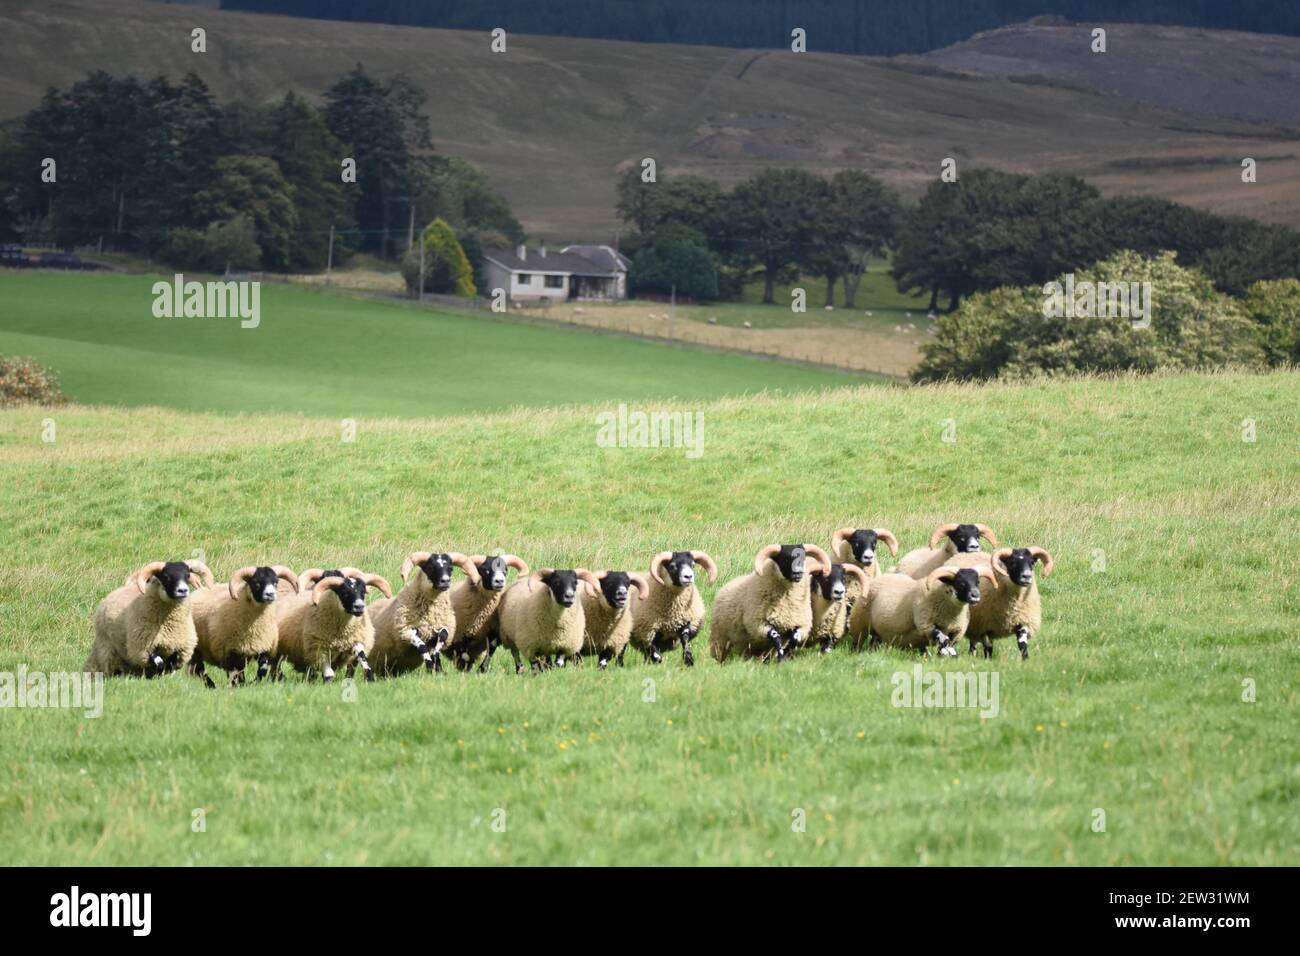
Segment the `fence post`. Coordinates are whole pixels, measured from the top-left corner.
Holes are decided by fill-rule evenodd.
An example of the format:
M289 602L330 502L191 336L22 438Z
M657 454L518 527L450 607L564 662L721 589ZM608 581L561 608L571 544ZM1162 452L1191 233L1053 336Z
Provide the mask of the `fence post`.
M326 283L327 286L331 284L332 266L332 258L335 230L334 224L330 228L327 260Z

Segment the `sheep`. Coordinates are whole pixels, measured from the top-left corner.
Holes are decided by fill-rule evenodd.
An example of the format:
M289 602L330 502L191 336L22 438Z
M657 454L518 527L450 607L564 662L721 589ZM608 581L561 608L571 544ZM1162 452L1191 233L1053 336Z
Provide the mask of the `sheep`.
M812 622L807 643L819 642L821 653L827 653L834 648L846 631L851 606L848 598L850 582L846 578L852 578L859 596L869 585L871 580L864 568L848 563L830 565L829 571L822 569L813 572L810 585L812 612Z
M334 679L336 666L346 665L346 675L351 677L360 664L367 681L374 681L374 673L367 656L374 643L374 626L365 604L367 587L375 587L387 597L392 598L392 589L384 578L349 567L328 571L317 569L303 573L299 579L313 582L309 591L277 603L278 640L271 668L278 674L279 660L286 659L299 671L310 676L318 671L327 684Z
M479 581L463 580L452 586L451 598L455 615L455 630L443 653L454 660L457 670L469 670L475 661L482 658L478 671L486 672L492 656L500 643L498 624L499 606L504 593L509 568L514 567L521 578L530 574L528 564L513 554L487 556L479 554L470 557L478 572Z
M974 607L966 634L973 655L978 644L982 643L985 657L992 658L992 639L1015 635L1022 659L1028 659L1028 644L1041 628L1041 603L1033 569L1035 561L1042 561L1042 577L1050 576L1053 568L1053 558L1046 549L1036 546L1027 548L1001 548L989 555L982 553L956 556L951 563L956 566L978 568L988 565L996 575L999 585L997 592Z
M883 541L889 549L892 557L897 555L899 546L896 536L886 528L856 528L846 527L833 532L831 554L845 564L855 566L865 571L868 578L874 578L882 573L881 566L877 558L878 543ZM851 580L846 580L845 606L846 620L864 587L854 575Z
M630 592L633 587L642 601L649 595L649 584L646 574L607 570L595 574L599 587L588 586L583 590L582 599L585 621L585 633L582 653L597 654L600 669L606 668L611 659L617 657L622 665L622 655L631 636L633 617L630 606Z
M869 637L872 648L883 642L896 646L916 648L925 654L930 642L938 643L940 656L955 656L956 650L953 644L964 635L969 624L971 606L980 603L979 577L986 577L995 589L998 585L991 571L943 565L923 579L915 579L903 574L889 573L873 580L856 606L850 618L849 630L855 650L860 650Z
M108 594L99 604L94 615L95 636L84 670L91 673L100 672L108 676L143 674L148 679L177 670L187 664L195 650L197 638L188 598L192 578L210 587L213 581L212 573L203 562L195 561L149 562L127 578L126 583Z
M369 612L374 625L373 665L380 674L393 675L416 669L423 660L426 670L441 671L441 653L456 627L454 610L450 592L453 568L458 566L472 584L479 581L477 569L468 556L459 552L441 553L422 551L409 553L399 571L405 584L395 597L381 599L372 605Z
M230 687L243 684L245 665L250 658L258 661L257 681L263 680L269 672L278 637L277 621L273 606L278 597L278 582L284 580L297 594L301 588L295 574L285 566L247 566L233 573L226 589L207 589L195 595L191 602L198 643L189 663L190 672L203 680L209 688L215 686L205 669L206 663L226 669Z
M916 579L925 578L955 554L978 552L980 548L980 536L986 537L994 548L999 545L993 530L982 524L946 524L938 527L932 533L928 547L915 549L907 553L899 562L894 571ZM940 540L945 538L943 547L938 547Z
M579 655L583 646L585 625L583 605L578 596L579 581L599 587L598 579L589 570L542 568L510 587L503 597L499 611L499 630L501 642L513 655L517 673L522 671L525 658L538 671L554 657L558 666L563 667L568 657Z
M633 622L630 643L654 663L662 662L662 653L677 645L681 645L684 665L693 666L695 660L688 644L699 633L704 617L704 604L696 586L694 565L698 562L706 571L710 582L716 581L717 565L705 551L692 551L660 552L652 559L649 570L649 595L642 600L639 594L631 600ZM668 578L663 576L666 568Z
M714 658L721 663L733 652L746 657L773 657L779 662L803 644L812 627L812 608L809 583L810 575L829 569L832 562L823 550L813 544L773 545L762 547L755 555L753 572L731 580L715 596L709 646Z

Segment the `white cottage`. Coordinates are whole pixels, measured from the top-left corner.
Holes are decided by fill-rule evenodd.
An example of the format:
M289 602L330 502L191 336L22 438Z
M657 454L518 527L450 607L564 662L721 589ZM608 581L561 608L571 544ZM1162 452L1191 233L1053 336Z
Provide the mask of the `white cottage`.
M530 303L549 301L609 301L626 298L629 260L612 247L603 245L570 245L558 252L549 252L544 243L533 251L520 244L514 250L488 249L483 252L488 286L485 291L489 296L495 288L505 289L508 300Z

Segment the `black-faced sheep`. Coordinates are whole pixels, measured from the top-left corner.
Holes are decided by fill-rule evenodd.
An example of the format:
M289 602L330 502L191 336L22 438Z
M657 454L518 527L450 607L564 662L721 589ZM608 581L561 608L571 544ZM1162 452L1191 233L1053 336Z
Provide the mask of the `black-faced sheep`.
M392 598L391 587L383 577L347 567L322 572L309 591L277 602L278 641L272 667L277 672L279 659L286 659L299 671L309 675L319 673L326 682L333 681L336 667L345 666L347 676L351 676L360 665L368 682L375 678L367 656L374 643L374 628L365 604L368 586L376 588L387 597ZM306 571L302 577L310 579L312 575Z
M648 577L642 573L607 570L595 574L600 587L588 585L583 589L582 596L585 620L585 635L582 653L597 655L600 669L606 668L610 660L616 657L620 659L631 636L632 618L630 603L632 588L643 601L649 594Z
M854 564L846 563L831 564L829 571L819 569L812 573L811 587L812 623L807 642L809 646L818 644L822 653L830 652L846 632L850 610L848 598L851 583L855 585L859 598L872 580L864 569Z
M710 634L710 648L714 658L722 663L733 653L746 657L762 657L782 660L805 642L813 626L809 582L811 574L829 568L832 562L823 550L812 544L772 545L760 549L755 555L753 572L733 579L718 592L714 601Z
M699 633L704 617L704 604L696 583L694 566L698 562L706 571L710 582L716 581L717 565L705 551L658 552L650 564L649 595L643 599L638 596L632 598L633 625L630 643L654 663L662 662L662 652L681 645L684 665L691 666L695 662L688 643Z
M882 642L895 646L915 648L925 653L930 643L938 643L940 656L955 656L954 642L964 636L969 623L970 608L981 600L979 581L982 576L996 589L997 583L989 569L960 568L945 565L931 572L926 578L917 580L902 574L885 574L873 580L851 614L849 629L856 651L869 639L872 647Z
M598 579L588 570L542 568L510 587L506 592L499 608L499 631L502 644L513 654L517 673L523 670L523 661L528 661L537 670L543 669L553 658L558 666L564 667L567 659L580 654L584 642L585 618L579 591L582 581L598 587Z
M124 585L109 593L97 607L94 618L95 636L85 668L86 672L101 672L108 676L143 674L147 678L176 671L188 663L198 641L188 601L192 581L211 586L214 578L206 565L198 561L155 561L146 564L128 578Z
M423 662L427 670L441 670L441 653L457 627L451 593L453 567L459 567L470 583L478 584L478 570L469 557L459 552L441 553L423 551L408 554L399 571L405 583L396 596L376 601L369 609L375 632L371 661L379 674L392 675L416 669Z
M877 555L878 544L883 541L893 557L897 555L899 545L896 536L886 528L858 528L844 527L833 533L831 553L835 559L847 565L852 565L864 570L870 579L883 573ZM860 596L863 585L856 576L850 575L846 581L845 608L849 613Z
M298 594L299 580L289 568L282 566L247 566L233 573L226 589L213 588L200 591L191 600L198 645L189 663L191 672L203 679L208 686L214 686L205 669L206 663L225 668L230 686L243 684L245 667L250 659L258 662L257 680L261 681L268 673L279 636L274 606L277 599L279 582L283 580Z
M465 579L452 586L451 598L455 614L455 631L443 652L454 661L458 670L468 671L479 660L479 672L487 671L491 658L499 644L498 609L505 590L509 569L513 567L521 578L529 574L528 564L514 554L492 555L477 554L469 558L478 571L478 583Z
M1053 558L1046 549L1036 546L1027 548L1000 548L990 555L978 554L956 556L951 563L957 566L980 568L986 563L997 576L998 588L972 609L970 622L966 633L972 655L978 644L983 644L984 657L992 657L992 639L1014 635L1023 659L1029 659L1028 644L1041 628L1041 602L1034 572L1034 563L1041 560L1043 577L1049 576L1053 568Z
M915 579L925 578L936 569L946 563L955 554L980 552L980 536L987 539L995 549L999 544L993 530L982 524L946 524L938 527L932 533L928 547L916 549L907 553L900 561L894 572L907 575Z

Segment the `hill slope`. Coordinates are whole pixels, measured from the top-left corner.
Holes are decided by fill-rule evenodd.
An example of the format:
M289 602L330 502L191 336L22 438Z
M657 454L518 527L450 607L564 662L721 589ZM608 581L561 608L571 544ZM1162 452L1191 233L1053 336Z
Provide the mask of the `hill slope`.
M615 232L614 181L619 165L655 156L663 173L700 172L732 183L765 166L795 164L823 172L851 166L872 171L910 193L936 175L943 157L1021 170L1078 172L1115 191L1154 192L1204 206L1300 224L1300 145L1295 134L1223 119L1199 119L1073 89L947 72L927 62L511 35L507 54L491 54L487 34L239 14L120 0L12 0L0 13L0 118L17 115L37 102L46 85L67 85L94 68L141 74L199 72L221 97L267 98L291 89L314 95L359 61L380 74L402 71L428 93L434 138L440 151L468 158L485 168L532 234L555 240L608 238ZM1244 154L1268 164L1257 185L1240 188L1237 165ZM189 32L197 24L208 30L208 53L191 54ZM1248 89L1256 89L1275 67L1264 59L1249 71Z
M86 656L94 603L143 560L201 552L218 573L271 559L296 566L351 563L392 576L411 548L511 549L538 566L640 567L661 547L705 548L719 560L723 579L746 571L756 547L772 540L822 542L846 522L890 526L912 548L941 520L985 520L1008 542L1048 546L1058 567L1042 584L1047 618L1027 663L1002 641L993 660L928 661L926 668L999 675L998 714L891 706L895 673L910 681L916 657L894 652L803 657L781 666L679 662L516 678L501 656L487 676L409 677L348 689L298 682L211 693L189 678L108 683L102 720L66 710L0 710L0 831L13 863L773 863L1292 864L1300 862L1294 734L1300 707L1294 636L1300 593L1284 534L1300 520L1296 456L1300 375L1277 373L1062 381L1019 386L850 389L819 397L720 401L705 407L705 454L595 447L591 415L562 409L470 418L361 422L356 444L339 442L336 421L71 408L57 410L58 441L41 442L43 409L0 412L0 525L11 531L0 559L8 598L0 638L0 670L78 668ZM1255 443L1240 440L1245 417L1258 423ZM195 807L206 812L206 833L190 832ZM956 419L957 442L940 441L946 418Z
M678 348L587 332L529 326L483 314L471 316L440 313L413 305L268 283L262 286L260 326L244 330L237 319L155 319L151 289L160 276L27 273L0 270L0 355L31 355L59 372L65 392L75 401L121 405L162 405L176 409L235 412L287 412L336 417L379 416L412 417L492 411L511 407L675 397L691 401L767 389L812 389L854 382L853 376L727 354Z

